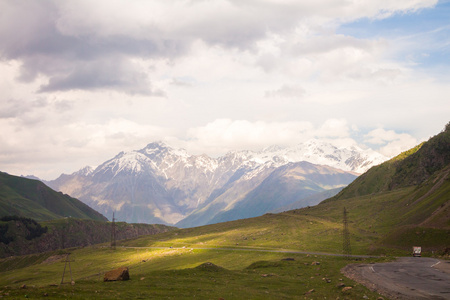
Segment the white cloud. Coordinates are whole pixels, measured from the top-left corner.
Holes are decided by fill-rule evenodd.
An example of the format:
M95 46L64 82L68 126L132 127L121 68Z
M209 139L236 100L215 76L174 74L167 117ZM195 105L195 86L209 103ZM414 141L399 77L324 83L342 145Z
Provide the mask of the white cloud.
M340 138L349 137L349 131L350 129L345 119L329 119L318 129L316 135L319 137L336 137Z
M303 88L295 86L287 85L283 85L283 86L276 90L266 91L265 96L265 97L272 98L291 98L298 99L303 98L306 92Z
M392 130L386 130L382 128L378 128L371 131L364 136L366 143L374 144L380 147L378 151L388 157L394 156L413 147L419 143L415 138L408 134L404 133L397 133Z
M381 19L397 14L409 14L436 5L436 0L366 1L324 0L318 1L282 0L155 1L83 0L29 2L0 0L0 74L0 141L0 169L16 173L30 173L47 178L63 171L73 171L86 164L97 164L124 150L138 149L155 140L164 140L175 146L181 146L192 152L219 155L229 149L259 149L272 144L292 144L311 138L330 139L348 145L366 132L365 142L377 147L387 155L394 154L440 130L448 121L450 88L443 77L417 69L417 65L405 61L405 54L417 55L422 36L406 38L389 36L361 37L336 33L343 23L366 19ZM434 45L429 38L426 45Z
M284 145L292 144L298 141L305 140L305 138L310 137L309 131L313 130L313 125L308 122L264 122L262 121L252 122L244 120L219 119L203 126L189 129L187 135L190 141L188 148L195 152L201 149L213 155L219 155L232 150L258 150L262 148L273 144Z

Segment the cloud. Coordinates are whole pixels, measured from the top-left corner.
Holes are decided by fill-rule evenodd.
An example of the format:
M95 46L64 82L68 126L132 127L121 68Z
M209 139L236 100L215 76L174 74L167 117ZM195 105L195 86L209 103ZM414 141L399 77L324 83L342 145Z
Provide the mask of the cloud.
M150 1L91 1L43 1L30 3L26 1L6 1L0 2L0 9L3 13L0 23L1 56L3 60L18 60L22 62L20 81L31 82L41 75L48 77L48 83L41 87L40 92L68 91L75 89L85 90L108 89L133 94L162 95L162 91L155 91L150 84L151 74L141 64L131 62L136 58L150 61L164 59L172 60L192 54L192 45L201 40L207 45L253 52L257 51L259 42L277 37L283 39L293 35L298 37L298 28L308 28L308 38L298 40L289 47L281 45L290 51L288 58L293 57L334 53L330 59L343 62L328 73L346 69L349 57L358 57L358 52L366 52L370 42L344 36L324 34L317 30L324 26L365 17L376 18L398 12L413 11L434 5L436 1L395 1L395 4L376 1L362 4L327 0L316 3L301 1L286 1L282 3L266 1ZM262 56L258 59L265 69L272 68L267 57ZM340 53L343 48L350 49L350 53ZM278 65L280 57L275 58Z
M349 146L357 143L351 138L350 131L350 127L345 119L329 119L319 126L315 126L310 122L292 121L294 122L266 122L260 121L252 122L245 120L218 119L203 126L188 129L188 143L183 146L197 153L199 149L208 149L207 152L216 155L223 154L227 151L239 149L246 150L258 150L273 145L279 145L283 146L294 145L314 138L318 138L336 142L340 145Z
M391 154L441 129L449 119L447 72L439 76L432 72L424 72L405 58L409 54L419 55L429 48L439 48L427 38L430 31L409 37L377 34L354 36L340 32L342 24L364 20L378 20L400 14L419 15L422 9L436 5L434 0L367 1L323 0L319 1L269 0L166 1L78 0L56 1L0 0L0 136L2 168L16 164L15 170L30 170L25 173L58 175L62 171L73 171L86 164L96 164L123 150L137 149L154 140L165 140L171 145L184 147L191 152L219 155L228 150L241 149L258 149L275 144L292 144L312 138L328 139L350 145L356 139ZM400 24L387 20L389 30ZM427 47L417 47L422 40ZM401 135L407 129L411 135ZM368 131L378 127L387 129Z
M305 139L309 134L308 132L313 129L313 125L308 122L264 122L262 121L252 122L244 120L218 119L203 126L189 129L187 135L190 142L188 148L203 149L207 149L207 152L215 155L222 154L231 150L258 150L264 147L274 144L282 145L291 144L300 139Z
M144 64L134 62L133 58L143 58L149 60L161 57L168 57L184 51L181 43L164 39L156 39L151 36L144 38L134 38L121 34L115 34L111 36L69 34L60 31L57 25L62 8L58 6L59 2L43 1L40 6L36 3L25 4L21 1L11 1L1 3L7 17L2 24L3 31L0 28L0 51L2 60L18 60L22 61L21 72L18 79L23 82L33 82L40 74L48 77L48 83L41 86L40 92L66 91L76 89L85 90L106 89L115 90L131 94L144 94L161 96L163 92L151 89L149 75Z
M96 165L114 156L121 151L128 151L142 148L149 142L171 136L171 131L166 128L141 124L122 118L112 118L103 123L89 123L73 121L63 125L53 117L47 120L45 118L33 126L35 130L28 130L17 122L17 120L0 119L0 126L2 130L0 134L0 142L2 146L0 153L0 164L3 169L18 175L24 173L35 174L44 179L53 179L63 172L71 173L86 165Z
M343 138L348 137L351 135L349 134L350 128L345 119L329 119L324 122L324 124L316 131L315 135L319 137L328 137Z
M392 157L417 145L418 141L410 135L405 133L397 133L392 130L386 130L382 128L377 128L367 133L364 137L364 142L371 144L378 145L379 147L378 151L388 157Z
M304 89L300 87L287 85L283 85L282 87L276 90L268 91L266 91L265 96L265 97L272 98L294 98L296 99L301 98L307 93Z
M132 62L125 60L111 58L99 60L94 62L76 63L70 71L65 74L54 75L50 77L48 84L41 86L39 92L63 91L78 90L116 89L132 95L137 94L160 96L165 96L165 92L153 88L147 74L139 72L139 68L134 67Z

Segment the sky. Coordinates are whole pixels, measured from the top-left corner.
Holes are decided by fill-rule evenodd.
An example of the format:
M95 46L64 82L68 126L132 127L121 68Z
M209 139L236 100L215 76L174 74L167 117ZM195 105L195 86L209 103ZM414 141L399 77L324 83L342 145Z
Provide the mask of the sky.
M54 179L62 173L72 173L87 165L96 166L124 151L138 150L155 141L163 141L175 148L183 148L192 154L207 154L215 158L233 150L259 150L272 145L291 146L314 138L329 141L342 146L357 145L375 150L389 157L396 155L439 133L450 120L450 2L431 0L173 0L95 0L40 0L0 0L0 171L16 175L34 175L47 180Z

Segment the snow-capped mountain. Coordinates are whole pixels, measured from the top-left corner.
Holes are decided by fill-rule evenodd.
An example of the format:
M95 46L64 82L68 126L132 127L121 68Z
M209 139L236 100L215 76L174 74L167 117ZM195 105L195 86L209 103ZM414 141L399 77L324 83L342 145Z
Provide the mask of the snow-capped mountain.
M305 143L289 148L271 147L259 152L247 151L234 151L218 158L212 158L206 155L191 155L182 149L175 149L162 142L150 143L143 149L127 152L122 152L95 168L86 167L70 175L63 175L52 181L46 182L50 187L68 194L83 201L110 219L114 210L116 219L131 222L177 224L185 227L202 225L210 222L231 220L236 216L247 217L266 212L299 200L312 194L347 185L356 177L354 173L362 172L386 159L378 153L361 149L357 147L341 148L315 140ZM270 186L271 191L285 189L272 195L284 195L283 198L268 199L265 195L270 194L266 189ZM264 198L266 205L258 207L258 201ZM238 208L240 213L231 213Z
M325 165L344 170L361 174L368 170L372 166L377 165L387 160L388 158L370 149L364 150L356 145L349 147L338 147L326 142L313 139L301 144L292 147L284 148L278 146L274 146L267 148L260 152L256 153L252 156L252 160L259 162L266 162L271 161L280 166L292 162L307 161L314 164Z

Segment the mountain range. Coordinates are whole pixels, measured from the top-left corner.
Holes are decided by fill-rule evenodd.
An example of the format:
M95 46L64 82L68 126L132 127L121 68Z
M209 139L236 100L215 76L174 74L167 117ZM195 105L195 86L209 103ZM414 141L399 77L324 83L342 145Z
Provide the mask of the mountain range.
M288 148L273 146L258 152L250 151L232 151L221 157L213 158L206 155L190 155L183 149L175 149L162 142L151 143L142 149L128 152L122 152L95 168L87 167L69 175L63 174L55 180L44 182L49 186L79 199L111 219L113 211L118 220L129 222L170 224L180 227L189 227L261 215L272 210L294 203L299 207L317 204L309 202L302 203L301 199L329 190L346 186L356 178L358 174L388 159L373 150L364 150L355 146L348 148L341 148L316 140L311 141Z

